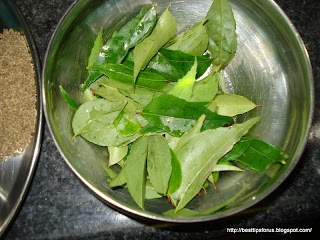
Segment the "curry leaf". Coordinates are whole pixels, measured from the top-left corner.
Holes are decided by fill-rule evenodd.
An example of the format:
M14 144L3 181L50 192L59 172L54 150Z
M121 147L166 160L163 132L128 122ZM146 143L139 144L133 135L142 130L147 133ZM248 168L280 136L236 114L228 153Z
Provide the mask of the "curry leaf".
M127 97L118 91L118 89L111 87L104 83L99 83L103 86L94 91L95 94L100 96L104 98L109 101L115 102L116 101L121 101L125 100L127 103L124 109L128 112L130 113L134 113L138 110L142 110L143 107L139 104L134 101L130 98Z
M127 182L126 173L125 175L126 171L126 165L124 165L123 169L122 167L119 173L112 179L109 185L112 188L116 187L120 187L126 184Z
M64 89L61 85L59 87L61 94L63 97L65 101L71 109L76 110L78 110L79 106L72 98Z
M217 73L212 72L207 76L203 79L199 81L196 81L194 85L193 90L192 96L190 101L195 102L210 102L215 96L218 90L218 82Z
M144 209L145 192L146 184L146 161L148 149L148 137L143 136L136 140L133 144L129 155L126 161L126 168L125 172L127 180L127 184L129 192L131 196L140 208Z
M216 112L221 115L228 116L235 116L239 114L242 114L251 110L255 108L257 105L251 101L244 97L239 95L233 94L225 93L223 94L218 94L214 99L215 104L216 103L217 107Z
M94 45L94 50L90 53L93 55L88 66L96 65L100 65L106 63L120 63L124 59L127 54L129 49L133 47L140 42L147 36L149 35L153 28L156 22L156 14L154 6L145 8L133 19L126 24L120 31L115 33L106 43L106 44L99 49L99 54L95 57L96 53L96 49L101 43L102 39L102 34L97 36L97 44ZM89 71L88 77L86 79L82 90L85 91L90 84L97 80L102 74L95 71ZM93 62L93 58L95 58L95 62Z
M219 172L212 172L212 174L210 174L208 178L207 177L208 181L210 181L214 186L217 181L219 177Z
M121 146L129 143L135 140L139 136L137 135L124 136L119 134L113 124L114 121L118 116L123 109L126 104L126 101L111 102L104 99L98 99L98 100L86 102L87 103L82 104L76 112L72 121L72 126L75 136L81 134L82 137L91 142L101 146Z
M206 29L203 25L205 21L203 21L193 25L193 26L187 29L183 32L181 34L177 35L167 43L165 47L169 48L167 49L178 50L196 56L202 56L203 54L207 49L209 38L208 40L208 35Z
M149 136L148 154L147 161L147 170L149 178L152 184L158 193L165 195L167 191L170 178L172 169L171 164L171 156L170 149L166 140L163 136L159 135Z
M227 0L214 0L206 16L207 20L205 24L208 33L209 39L208 49L210 52L213 59L213 62L218 69L226 67L235 55L237 47L237 43L236 24L231 6L230 5Z
M151 34L147 37L140 43L136 45L133 51L134 69L133 78L135 82L140 71L144 69L152 58L164 44L168 42L175 34L177 30L177 26L175 20L167 8L160 17L155 26Z
M245 153L250 146L254 138L250 137L242 137L240 141L236 144L235 145L231 151L229 152L219 160L219 163L225 164L226 163L229 161L234 160L238 158Z
M206 119L203 126L203 130L215 128L223 126L232 122L233 120L231 117L221 116L214 112L212 112L206 108L204 103L189 102L169 94L164 94L160 96L155 98L145 107L141 113L143 117L154 124L155 126L164 130L172 135L180 137L184 132L188 132L193 127L197 120L202 114L206 114Z
M171 158L171 162L172 172L171 177L169 183L168 191L168 195L170 195L176 191L180 186L182 177L181 174L181 167L179 162L173 150L171 149L170 148Z
M153 123L149 122L148 124L139 130L138 131L137 133L143 135L145 135L157 133L163 133L164 131L164 130L154 125Z
M146 199L151 199L160 198L164 196L160 194L155 190L155 189L151 182L147 178L146 183L145 198Z
M107 64L100 65L96 65L88 67L88 69L95 70L96 70L104 74L113 80L116 81L129 84L134 85L133 73L132 69L122 64L106 63ZM168 84L168 80L167 80L163 77L155 73L146 72L142 72L136 81L136 85L147 88L160 91L164 89L164 87Z
M205 181L212 171L218 160L229 151L230 151L235 143L239 141L242 136L246 134L251 127L259 121L259 118L253 118L241 124L236 124L231 127L223 127L211 130L209 130L196 134L182 147L175 153L181 165L182 179L179 189L171 195L171 198L176 200L178 203L175 210L178 211L184 207L201 189Z
M103 165L104 169L108 176L111 180L115 178L116 178L116 177L118 174L110 168L105 165L104 166Z
M108 147L109 155L109 162L108 167L109 167L119 162L127 155L128 151L128 146L125 146L121 147Z
M119 115L114 121L113 124L117 130L118 133L122 135L127 136L134 134L141 128L141 125L135 114L130 113L124 110Z
M229 171L243 171L242 169L233 165L227 164L218 164L214 166L213 171L214 172Z
M171 81L177 81L185 75L186 75L194 63L194 56L177 50L172 50L165 48L161 48L157 54L152 58L144 71L154 72L162 76ZM211 64L213 60L209 58L209 55L205 55L201 56L196 56L198 65L197 68L197 78L203 75ZM129 55L125 60L123 64L129 67L133 68L134 62L133 64L132 60Z
M191 130L187 132L180 138L178 138L178 140L174 146L172 146L172 149L175 151L177 151L187 143L195 134L200 133L203 126L203 124L205 120L206 116L204 114L200 116L200 117L195 124Z
M82 104L76 112L72 121L72 126L75 136L81 134L91 132L95 132L100 131L109 125L113 123L113 122L118 116L126 104L125 101L114 102L108 101L104 99L98 99L98 100L86 102L87 103Z
M91 84L92 84L103 75L101 72L95 71L91 71L90 69L89 74L84 83L82 87L82 91L85 92L85 90L87 90Z
M251 144L250 145L244 153L236 159L234 159L255 170L261 172L265 172L269 166L273 163L280 162L284 164L286 159L288 158L288 155L282 150L278 147L261 140L260 139L252 138Z
M169 93L170 94L179 98L189 101L192 95L194 85L196 76L197 62L196 57L195 60L194 64L190 70L185 76L178 80L177 84L174 87Z
M94 91L101 87L100 86L97 82L95 82L90 85L90 88L87 88L83 93L82 98L82 102L84 103L88 101L91 101L96 100L100 98L100 96L98 95L93 94L93 90Z
M162 95L164 93L161 91L157 91L143 87L135 86L135 88L132 87L132 84L128 84L120 82L119 82L109 79L101 84L99 79L99 83L106 87L107 86L111 88L119 90L117 91L128 98L125 99L129 102L131 102L127 99L129 98L133 100L137 110L142 109L142 107L147 105L154 97ZM107 97L108 100L111 97ZM165 88L164 91L166 90Z
M111 124L106 127L98 130L97 131L87 132L80 135L83 137L90 142L91 142L100 146L110 146L117 147L126 145L134 141L140 136L139 134L135 134L126 136L124 135L120 135L117 130L113 124Z
M142 9L140 13L134 18L126 24L123 28L107 41L105 45L101 49L101 51L95 65L99 65L105 63L121 63L121 62L127 54L129 49L133 47L140 42L147 36L150 34L156 22L156 14L154 6Z
M88 61L88 66L90 66L94 65L99 55L101 49L103 45L103 27L101 27L99 32L94 43L93 47L92 47L90 55Z
M94 93L101 96L110 101L118 101L125 100L127 103L124 109L114 121L113 124L117 130L119 134L124 135L126 136L131 135L137 132L137 130L141 128L141 125L138 119L136 114L136 110L141 110L142 106L139 104L135 102L130 98L127 97L122 94L115 88L111 87L104 83L100 84L104 85L94 92Z

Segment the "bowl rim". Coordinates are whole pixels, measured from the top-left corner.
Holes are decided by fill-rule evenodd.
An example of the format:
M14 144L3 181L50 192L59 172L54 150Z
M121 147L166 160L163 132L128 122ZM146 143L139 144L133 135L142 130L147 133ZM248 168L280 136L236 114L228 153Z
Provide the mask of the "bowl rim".
M251 207L264 199L280 186L291 173L299 161L305 149L308 140L308 136L310 132L314 113L314 100L315 96L314 89L314 80L311 62L307 49L299 33L294 25L286 14L278 4L273 0L264 0L266 4L270 4L279 15L284 19L285 23L295 35L300 48L299 50L303 53L304 61L306 65L308 73L310 85L310 106L307 125L304 137L300 149L291 165L283 175L277 181L272 183L264 193L247 204L218 215L211 215L189 218L175 218L158 215L150 215L147 211L139 210L125 206L103 193L92 185L83 177L77 171L68 160L59 145L55 137L49 121L49 116L46 108L45 81L46 64L48 59L48 56L54 42L56 35L62 26L69 13L74 9L79 2L89 2L89 0L76 0L68 8L59 21L50 39L44 58L44 65L42 71L42 94L44 113L49 130L49 131L60 154L68 166L87 188L89 188L94 194L97 197L113 209L122 213L139 219L173 223L193 223L211 221L228 217L239 213Z

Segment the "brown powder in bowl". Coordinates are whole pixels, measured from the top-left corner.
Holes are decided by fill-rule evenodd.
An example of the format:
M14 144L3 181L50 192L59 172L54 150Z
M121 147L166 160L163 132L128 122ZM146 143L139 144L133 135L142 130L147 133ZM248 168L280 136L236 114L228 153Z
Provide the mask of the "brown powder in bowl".
M2 34L0 32L0 162L5 159L5 156L16 156L21 154L28 145L35 130L37 112L36 108L37 96L37 90L35 78L35 73L32 58L25 36L18 32L12 29L8 30L5 29Z

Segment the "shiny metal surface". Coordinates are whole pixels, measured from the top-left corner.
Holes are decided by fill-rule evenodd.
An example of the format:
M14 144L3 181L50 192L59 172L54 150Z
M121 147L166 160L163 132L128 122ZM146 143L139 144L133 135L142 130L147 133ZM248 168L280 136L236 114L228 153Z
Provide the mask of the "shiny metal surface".
M36 165L40 149L40 143L42 132L42 122L43 118L42 107L42 101L40 91L40 63L35 46L31 34L25 21L19 10L13 1L9 0L2 0L0 3L0 29L1 33L4 28L12 28L24 32L29 45L30 51L32 55L34 64L38 89L37 112L37 122L35 127L34 134L28 146L21 156L13 157L7 157L4 161L0 163L0 237L2 236L13 219L24 199L24 197L27 191L33 175Z
M68 165L75 173L96 195L119 210L129 215L170 222L192 222L212 220L231 215L252 206L270 193L285 179L294 167L302 154L310 127L312 117L314 96L312 71L307 52L298 33L279 7L272 0L230 0L237 22L238 50L234 59L226 69L224 74L229 90L245 96L263 106L247 114L245 118L260 116L262 121L254 128L251 134L280 147L290 154L287 164L279 168L274 168L266 175L248 170L244 173L226 173L219 178L217 190L209 189L208 194L200 199L196 198L187 206L198 211L208 209L213 203L219 203L233 195L246 184L251 183L248 191L233 204L215 213L206 216L185 218L175 218L165 217L160 214L171 208L171 204L165 199L146 201L144 212L136 206L125 188L113 191L109 188L103 166L107 162L108 154L106 148L96 146L79 137L71 139L73 135L70 124L74 112L69 109L60 95L58 88L60 84L79 102L81 102L81 91L79 86L83 81L87 73L86 64L94 39L102 25L105 30L104 40L139 12L142 6L157 1L157 11L162 12L170 2L170 9L178 24L178 32L196 22L204 19L212 0L197 1L193 0L159 1L137 0L138 1L120 0L78 0L63 17L52 38L47 51L42 77L43 83L42 91L47 121L52 135L59 150Z

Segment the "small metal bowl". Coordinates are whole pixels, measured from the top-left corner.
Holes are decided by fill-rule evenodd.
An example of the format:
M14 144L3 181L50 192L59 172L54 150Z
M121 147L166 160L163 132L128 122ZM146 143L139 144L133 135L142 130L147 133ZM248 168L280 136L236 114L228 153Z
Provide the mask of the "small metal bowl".
M70 124L74 112L70 110L59 93L59 84L63 86L77 102L81 102L81 93L80 86L87 74L86 66L88 57L95 38L101 26L105 29L105 40L140 11L143 6L157 2L157 12L161 13L170 2L170 10L178 23L178 32L199 21L203 20L213 0L179 0L175 1L121 0L79 0L69 10L61 20L52 38L47 50L44 66L42 91L44 102L46 119L55 142L65 161L78 177L99 197L125 214L156 220L172 222L197 222L217 219L237 213L253 205L271 193L290 173L298 161L304 149L313 114L313 79L310 61L302 40L293 25L277 5L272 0L230 0L236 18L238 38L238 50L236 56L224 72L230 91L243 95L263 106L249 113L244 117L260 116L261 120L251 134L280 147L290 155L286 165L274 168L267 175L248 170L244 173L223 173L217 184L217 189L209 189L207 195L193 199L188 207L197 211L205 210L230 197L242 188L245 184L250 183L250 187L237 201L214 213L205 216L185 217L166 217L160 214L173 207L165 198L145 201L145 212L137 207L126 189L111 190L107 182L103 166L109 160L106 148L96 146L79 137L72 140L73 133Z
M14 219L19 208L22 204L33 176L36 166L40 150L42 131L43 116L42 111L42 101L40 91L41 68L35 44L26 22L20 11L14 2L10 0L0 0L0 32L2 33L4 29L13 29L25 35L33 61L37 88L37 111L36 122L33 134L27 147L21 155L13 157L6 157L6 161L0 162L0 239L4 234Z

